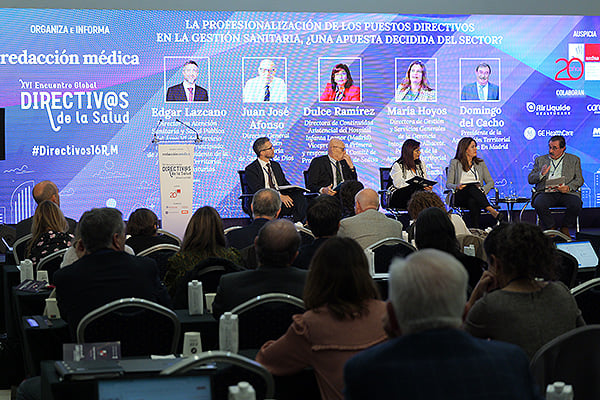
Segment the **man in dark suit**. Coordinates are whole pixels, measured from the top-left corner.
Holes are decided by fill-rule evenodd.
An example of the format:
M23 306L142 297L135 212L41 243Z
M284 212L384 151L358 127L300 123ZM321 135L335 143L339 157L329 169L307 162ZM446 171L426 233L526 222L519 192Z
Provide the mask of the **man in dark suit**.
M476 81L463 87L461 91L461 100L474 101L495 101L499 100L499 87L488 80L491 73L491 68L489 64L482 62L475 68Z
M242 228L229 231L226 235L227 242L229 246L240 250L252 245L260 229L269 221L277 218L281 210L281 200L278 192L272 189L265 188L258 191L254 194L251 205L253 220L251 224Z
M307 210L307 223L315 238L311 243L301 246L298 255L293 263L293 266L304 269L308 269L313 256L321 245L331 237L336 236L342 216L341 204L337 198L326 195L320 195L311 203Z
M57 301L62 318L68 321L72 333L74 333L80 320L91 311L114 300L129 297L135 297L149 300L170 307L171 301L164 285L160 282L156 262L149 258L132 256L124 252L125 230L121 212L113 208L97 208L84 213L77 227L79 240L76 245L76 249L81 258L72 264L57 271L54 275L54 282L56 287Z
M564 137L558 135L550 138L548 145L550 154L539 156L535 159L534 166L528 177L528 182L535 185L535 194L532 200L532 204L540 219L543 229L557 229L558 227L550 211L551 207L561 206L566 208L565 216L559 231L570 237L569 229L576 226L577 217L582 209L582 205L580 188L584 181L579 157L566 153L566 142ZM559 183L552 184L552 180Z
M308 169L307 188L312 192L317 192L321 194L335 195L337 193L333 189L346 180L357 180L357 176L356 169L350 157L346 152L345 144L340 140L336 138L332 138L328 144L328 154L313 159Z
M286 189L280 187L292 185L287 179L279 163L273 160L275 152L272 144L268 137L262 137L255 140L253 145L253 149L257 156L257 160L245 167L245 177L251 193L255 193L259 190L265 188L271 188L279 191L282 203L283 203L281 215L292 215L294 222L299 221L304 221L306 213L306 201L302 191L298 189Z
M193 102L208 101L208 94L206 90L195 83L199 74L199 69L198 65L195 61L191 60L185 63L183 67L182 72L184 79L182 83L172 86L167 89L166 102L188 102L195 101Z
M60 207L60 197L58 188L56 184L48 180L40 182L33 187L32 194L37 205L46 200L52 201ZM17 223L16 228L16 238L18 239L32 232L32 227L33 217L30 217ZM74 233L77 222L71 218L65 217L68 223L70 233Z
M281 219L267 222L260 231L255 240L255 245L259 266L254 270L226 274L221 277L213 305L213 314L217 320L223 312L229 311L238 305L259 295L270 293L283 293L302 298L307 272L290 266L297 255L300 237L295 227L289 220Z
M529 370L529 359L519 347L511 344L474 338L460 329L466 309L467 274L463 266L452 256L438 250L428 249L413 254L404 259L395 259L390 268L388 315L387 331L392 337L389 341L368 349L349 360L344 368L345 396L346 400L361 399L386 399L397 398L438 400L469 399L503 400L530 399L543 400Z

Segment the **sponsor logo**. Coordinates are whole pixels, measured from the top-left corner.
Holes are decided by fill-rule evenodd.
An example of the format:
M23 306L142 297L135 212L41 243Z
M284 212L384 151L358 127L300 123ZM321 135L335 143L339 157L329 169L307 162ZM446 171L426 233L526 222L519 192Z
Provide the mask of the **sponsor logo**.
M593 131L592 136L595 137L600 137L600 128L596 127L592 129L594 130Z
M552 104L537 104L533 102L526 102L526 110L530 113L534 113L539 116L550 116L571 115L571 106L567 104L562 104L558 105Z
M527 127L524 131L524 137L528 140L533 140L536 136L536 132L535 128L531 127Z
M586 110L594 114L600 114L600 104L589 104L586 106Z

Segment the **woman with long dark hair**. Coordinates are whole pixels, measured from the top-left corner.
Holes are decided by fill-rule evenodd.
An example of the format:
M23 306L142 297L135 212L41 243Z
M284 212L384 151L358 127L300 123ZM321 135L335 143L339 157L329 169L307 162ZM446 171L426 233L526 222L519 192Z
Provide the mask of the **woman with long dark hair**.
M385 313L385 303L379 300L379 292L369 273L369 266L363 250L354 239L335 237L327 240L316 252L311 262L304 291L304 300L307 311L301 315L295 315L288 331L279 339L265 343L255 358L272 373L276 375L286 375L298 372L310 365L314 370L323 400L343 399L343 366L348 359L358 352L387 339L383 327L382 318Z
M233 248L227 248L224 234L222 221L220 216L214 208L209 206L205 206L198 209L191 218L186 228L180 251L168 260L168 268L164 280L171 296L174 298L178 282L187 272L193 269L196 264L210 257L215 257L227 259L240 266L243 265L243 260L239 251Z
M349 68L346 64L339 63L332 69L329 83L327 83L326 87L320 98L320 101L360 101L360 88L354 85L354 81Z
M392 185L388 189L388 207L393 208L406 209L409 200L414 192L419 190L423 190L422 186L409 184L407 181L417 176L428 179L425 165L420 159L421 150L419 142L413 139L408 139L403 143L401 157L391 166L390 175L392 179ZM432 190L432 186L428 186L424 190Z
M471 227L479 228L480 212L483 209L487 210L495 219L502 220L502 215L491 206L486 196L494 186L494 182L485 163L481 158L477 157L477 143L473 138L465 137L458 142L455 158L451 160L448 170L446 187L454 191L455 198L454 205L465 208L469 210L471 221Z

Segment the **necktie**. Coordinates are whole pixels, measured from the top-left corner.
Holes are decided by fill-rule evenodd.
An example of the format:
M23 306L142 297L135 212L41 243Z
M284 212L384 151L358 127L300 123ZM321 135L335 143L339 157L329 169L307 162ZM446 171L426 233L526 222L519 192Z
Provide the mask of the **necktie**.
M341 165L339 161L336 161L335 167L336 169L336 183L335 181L336 186L340 184L342 181L343 180L341 172Z
M272 170L271 165L270 163L267 163L266 166L267 167L268 181L269 188L275 189L275 182L274 182Z
M336 87L335 97L335 101L343 101L344 95L344 89L345 88L337 86L339 87Z
M194 88L190 87L188 89L189 94L188 92L188 101L193 101L193 89Z
M484 86L478 85L477 84L478 88L478 92L479 100L487 100L484 97Z
M267 85L265 86L265 90L264 101L266 102L270 101L270 92L269 85Z

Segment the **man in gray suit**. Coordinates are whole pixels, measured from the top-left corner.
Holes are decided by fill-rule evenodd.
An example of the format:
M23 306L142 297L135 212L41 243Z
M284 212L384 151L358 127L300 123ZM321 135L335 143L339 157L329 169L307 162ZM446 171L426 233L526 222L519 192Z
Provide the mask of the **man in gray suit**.
M565 152L566 148L565 138L561 136L552 136L549 141L549 154L540 156L535 159L534 167L528 176L528 182L535 185L536 192L532 200L532 204L540 219L543 229L556 229L557 225L549 209L558 206L567 207L560 231L569 236L569 228L574 227L582 205L580 189L584 182L579 157Z
M351 217L346 218L340 221L340 226L338 232L338 236L345 237L349 237L356 240L361 246L364 249L380 240L391 237L401 238L403 226L400 222L387 217L378 211L379 207L379 195L372 189L362 189L355 197L355 207L356 215Z

